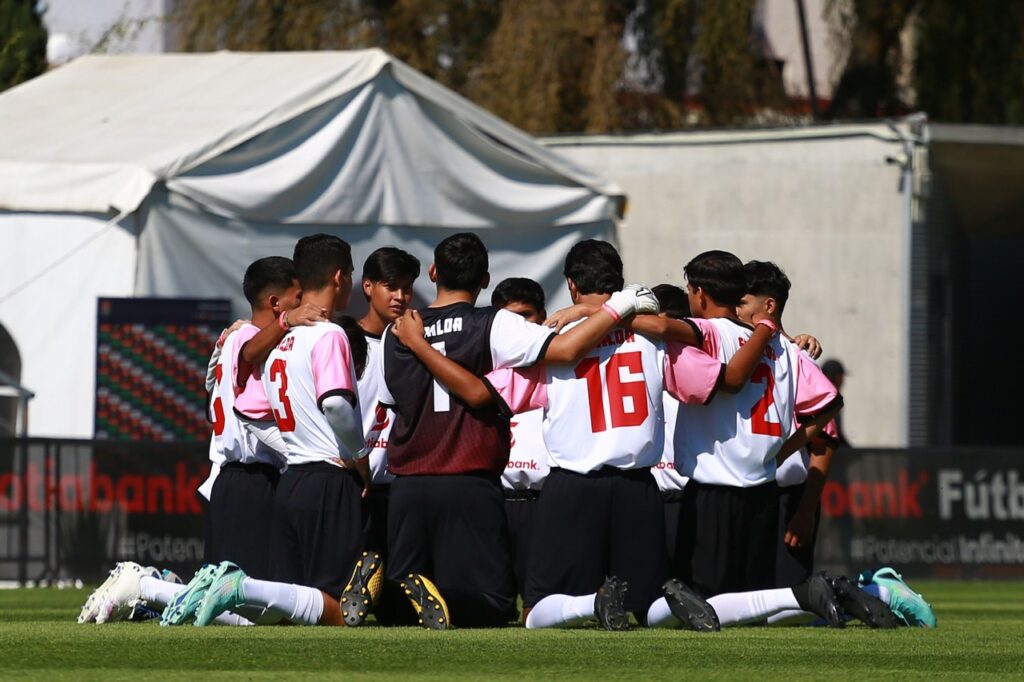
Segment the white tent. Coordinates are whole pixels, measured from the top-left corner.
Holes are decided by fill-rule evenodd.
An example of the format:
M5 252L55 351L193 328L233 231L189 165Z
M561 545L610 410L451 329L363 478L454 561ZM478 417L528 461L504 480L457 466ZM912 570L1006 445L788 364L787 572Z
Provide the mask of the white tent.
M357 265L377 246L397 243L429 264L434 243L456 230L477 230L491 250L492 282L513 274L538 278L559 305L565 300L559 274L564 253L575 240L591 237L610 239L623 201L622 191L379 50L345 52L110 56L88 56L0 95L0 232L6 257L0 275L0 322L11 332L23 358L21 382L36 392L29 429L34 435L91 436L96 296L231 297L238 315L246 311L239 284L247 263L271 254L289 255L297 237L324 230L338 234L352 244ZM421 276L417 297L430 298L430 283Z

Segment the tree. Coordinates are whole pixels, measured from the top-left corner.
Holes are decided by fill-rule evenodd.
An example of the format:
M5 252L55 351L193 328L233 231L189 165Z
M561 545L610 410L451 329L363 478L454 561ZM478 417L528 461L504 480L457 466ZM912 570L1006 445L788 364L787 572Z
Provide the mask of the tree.
M923 4L918 22L913 82L917 95L917 106L928 112L931 117L942 121L999 124L1024 124L1024 5L1017 2L998 2L990 0L966 3L949 0L929 0Z
M47 67L46 55L47 35L34 0L0 0L0 91L26 81L42 73Z
M847 44L848 56L826 116L830 118L860 119L894 115L907 111L908 104L900 99L897 81L906 59L902 46L901 35L921 0L831 0L830 8L838 25L838 32Z

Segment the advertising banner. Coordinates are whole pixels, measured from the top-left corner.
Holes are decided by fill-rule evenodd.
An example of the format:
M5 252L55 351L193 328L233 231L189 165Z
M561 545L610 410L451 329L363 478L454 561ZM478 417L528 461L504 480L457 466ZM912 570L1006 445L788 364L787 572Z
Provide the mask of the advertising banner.
M129 560L175 571L187 579L203 561L205 502L195 491L209 472L208 443L181 442L171 443L29 440L0 440L0 580L49 581L68 579L94 580L104 575L118 560Z
M1024 578L1024 451L973 449L927 449L903 450L841 450L835 455L830 475L822 496L822 517L815 558L820 568L851 573L884 565L896 566L905 576L924 578Z

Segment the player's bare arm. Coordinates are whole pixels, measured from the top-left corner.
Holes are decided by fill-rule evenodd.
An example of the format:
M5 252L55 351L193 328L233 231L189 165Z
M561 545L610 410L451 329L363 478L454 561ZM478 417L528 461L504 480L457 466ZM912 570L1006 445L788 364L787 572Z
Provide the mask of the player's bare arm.
M777 331L777 327L765 316L766 323L757 323L753 334L728 363L721 389L731 393L739 392L747 383L760 361L765 350Z
M555 337L547 347L542 360L548 363L572 364L577 362L600 343L613 328L639 313L656 313L659 309L657 299L648 288L637 285L630 285L621 291L613 293L599 309L578 325L566 332Z
M282 313L276 321L265 326L256 335L243 345L239 353L236 374L236 386L244 386L246 379L251 373L253 368L262 365L276 345L280 342L291 327L312 325L319 321L328 321L326 309L316 305L305 303L296 308Z
M701 346L701 339L697 327L684 320L679 320L657 315L636 315L624 325L633 331L655 339L666 341L673 341L693 346Z
M424 336L424 324L417 310L407 310L402 316L396 319L391 328L394 335L404 345L420 360L440 383L471 407L478 408L492 402L493 398L483 381L467 370L443 355L429 344Z
M809 445L810 457L804 490L797 510L787 527L784 537L785 544L792 548L798 548L810 543L816 523L816 512L835 450L830 442L822 438L813 438Z
M822 412L817 414L811 419L801 424L784 444L776 457L776 465L780 467L786 459L808 444L812 438L821 433L826 425L837 415L842 408L842 399L837 399Z

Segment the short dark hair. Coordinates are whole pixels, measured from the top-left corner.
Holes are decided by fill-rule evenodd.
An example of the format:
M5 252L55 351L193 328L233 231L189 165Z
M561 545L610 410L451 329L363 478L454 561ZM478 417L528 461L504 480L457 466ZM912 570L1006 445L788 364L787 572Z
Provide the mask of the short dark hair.
M293 257L301 286L306 290L312 291L321 289L326 286L337 271L351 273L353 269L351 249L348 243L336 236L321 233L301 238L296 244Z
M749 261L744 267L747 293L757 296L769 296L777 302L780 315L785 307L791 287L791 282L780 267L773 262Z
M354 318L345 314L338 321L338 325L341 326L348 339L352 355L353 366L355 370L357 378L361 378L366 366L368 354L368 343L362 329Z
M622 290L624 283L622 261L615 247L608 242L589 239L576 243L567 254L563 272L564 276L573 280L579 294L607 294Z
M679 287L671 284L664 283L654 286L652 290L658 301L662 312L672 319L682 319L691 315L688 296L686 291Z
M292 260L285 257L273 256L259 259L250 264L246 270L243 280L243 292L247 301L254 307L261 305L262 299L269 293L280 293L293 286L294 282L297 278L296 268Z
M434 262L436 274L436 282L439 286L449 290L472 292L482 287L489 268L489 259L487 250L481 239L473 233L464 232L451 235L440 242L434 250Z
M499 283L495 288L491 297L491 305L500 309L513 302L517 302L533 306L538 311L543 311L545 307L545 294L540 284L530 278L516 277L510 277Z
M401 249L391 246L387 246L376 249L368 256L363 265L362 279L374 282L384 282L393 286L405 279L415 280L420 274L420 261L413 255Z
M688 283L694 287L701 288L715 303L725 306L737 306L746 292L746 284L743 262L732 253L718 250L713 250L702 253L695 257L685 266L684 271Z

